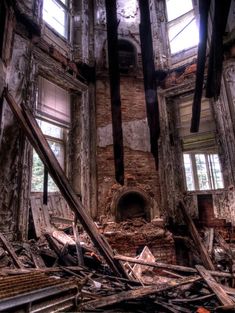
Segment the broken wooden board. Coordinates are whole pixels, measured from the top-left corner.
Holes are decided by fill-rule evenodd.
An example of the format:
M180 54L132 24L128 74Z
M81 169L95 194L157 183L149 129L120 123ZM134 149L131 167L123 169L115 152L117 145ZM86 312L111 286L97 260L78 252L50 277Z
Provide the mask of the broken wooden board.
M230 297L227 294L221 285L217 283L213 277L211 275L204 267L200 265L196 265L196 267L199 273L204 280L215 294L219 301L224 305L234 305L234 303Z
M155 258L148 247L146 245L137 259L139 260L143 260L147 262L155 262ZM148 270L152 268L148 266L144 266L140 264L135 264L132 269L132 270L135 274L136 277L138 277L138 279L142 280L142 274L143 272Z
M42 132L30 110L28 108L18 105L6 88L4 90L4 96L8 104L15 116L21 128L38 154L40 158L48 170L48 171L71 209L77 216L84 229L90 237L94 244L97 248L115 274L118 276L128 277L119 261L114 259L114 255L110 253L111 249L102 239L95 224L88 214L83 205L72 188L66 176Z
M47 232L51 232L53 228L50 222L50 218L47 206L43 204L43 198L41 194L32 194L30 199L32 216L34 225L35 231L37 238L40 238L43 234Z
M64 245L68 244L69 245L74 245L74 247L76 243L75 242L72 238L65 233L61 231L57 230L53 230L51 233L51 235L61 243Z
M196 273L197 272L196 269L190 267L186 267L177 265L170 264L158 262L150 262L143 260L138 259L124 256L120 255L115 255L114 258L119 260L131 263L139 264L152 267L158 268L162 268L174 270L182 272L192 273Z
M2 243L4 247L7 251L8 253L11 257L14 262L14 263L18 268L23 269L24 267L24 266L19 259L14 250L14 249L11 244L10 244L2 233L0 233L0 240Z
M103 297L99 299L87 302L87 303L81 306L82 311L87 310L92 311L96 309L111 305L117 304L121 302L130 300L137 299L155 294L159 293L160 292L168 290L184 285L196 282L196 281L200 280L200 276L193 276L193 277L181 279L176 282L162 285L154 285L142 287L133 290L121 292L110 296Z

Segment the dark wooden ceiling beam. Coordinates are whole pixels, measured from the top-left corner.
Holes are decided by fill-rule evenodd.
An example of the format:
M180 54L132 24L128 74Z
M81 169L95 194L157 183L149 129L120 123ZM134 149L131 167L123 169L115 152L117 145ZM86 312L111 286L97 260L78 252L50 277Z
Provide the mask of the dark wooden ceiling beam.
M122 185L124 184L124 157L122 123L121 103L120 92L120 77L119 68L118 45L118 31L117 33L118 25L116 7L116 0L106 0L105 3L106 8L107 30L108 56L110 85L111 107L112 119L113 141L114 156L115 170L115 177L118 183Z
M145 98L146 103L147 117L150 133L150 138L151 152L153 155L155 160L156 168L158 168L158 141L160 133L159 118L159 112L157 94L157 87L155 75L155 70L153 48L151 26L149 6L149 0L139 0L140 18L141 18L140 27L141 52L142 56L143 74L144 78Z
M223 37L225 30L227 22L230 7L231 3L231 0L215 0L214 16L213 21L212 35L211 42L209 58L209 62L207 79L206 94L207 97L210 98L214 97L215 100L217 100L220 94L221 81L223 64L224 49L223 46Z
M205 67L206 59L207 41L208 27L208 18L211 0L199 0L200 25L199 26L199 41L198 50L197 63L196 82L193 102L192 109L192 114L191 127L190 131L193 133L198 132L199 128L201 111L201 102L203 90L204 76Z

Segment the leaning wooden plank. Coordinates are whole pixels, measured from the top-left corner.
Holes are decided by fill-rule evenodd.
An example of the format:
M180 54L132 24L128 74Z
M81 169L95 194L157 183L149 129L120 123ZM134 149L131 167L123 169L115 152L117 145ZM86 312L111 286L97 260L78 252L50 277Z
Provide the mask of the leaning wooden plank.
M179 204L179 208L180 208L183 215L185 221L187 225L192 238L195 244L195 248L199 250L198 251L200 254L202 262L205 267L210 270L215 270L215 268L207 251L204 245L193 221L187 210L187 209L183 201L180 201Z
M152 295L164 291L178 287L184 285L193 283L201 279L200 278L199 276L194 276L187 278L181 279L176 282L170 283L166 285L153 285L145 287L141 287L133 290L121 292L110 296L104 297L101 298L93 301L91 301L81 306L82 311L87 310L92 311L95 309L101 308L110 305L117 304L124 301L142 298L143 297Z
M69 206L77 215L80 222L101 254L115 274L119 276L128 277L119 261L114 259L113 254L110 253L111 249L102 239L93 220L90 217L75 193L72 188L57 159L56 158L30 110L21 106L17 105L14 99L5 87L4 95L20 126L31 143L49 172Z
M217 283L213 277L211 275L204 267L200 265L196 265L196 267L199 273L208 285L210 288L215 294L220 302L224 305L234 305L234 303L230 297L227 294L221 285Z
M118 260L127 262L131 263L144 265L152 267L168 269L174 270L182 272L192 273L196 273L197 272L196 269L189 267L182 266L169 264L165 263L157 262L151 262L134 258L124 256L120 255L115 255L114 258Z
M7 251L13 260L15 264L18 268L23 269L24 267L24 266L18 258L12 246L7 240L1 232L0 234L0 239L4 247Z

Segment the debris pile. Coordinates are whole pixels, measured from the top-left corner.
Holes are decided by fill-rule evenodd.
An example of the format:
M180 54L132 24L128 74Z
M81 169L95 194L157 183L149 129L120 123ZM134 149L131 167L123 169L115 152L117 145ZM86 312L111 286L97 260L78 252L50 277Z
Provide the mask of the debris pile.
M85 312L92 312L99 310L110 312L196 312L222 312L226 309L235 307L235 296L233 266L233 246L227 243L219 233L210 233L210 240L205 236L212 246L210 254L213 260L214 270L206 269L205 264L192 267L181 266L174 264L159 262L153 254L150 247L145 246L139 255L131 257L127 248L125 255L117 254L113 257L122 263L129 278L119 277L115 275L84 232L81 232L81 226L77 227L77 238L74 234L74 229L71 225L62 231L56 230L50 233L46 233L36 240L31 240L26 243L10 243L3 234L0 234L1 247L0 254L0 312L19 312L30 304L30 312L55 312L75 310ZM98 229L104 234L111 232L113 236L127 231L139 235L151 230L155 239L163 237L164 233L160 228L153 232L151 223L146 223L140 219L119 223L109 223ZM228 260L225 267L221 267L221 259L218 255L218 248L224 260ZM81 249L81 254L78 258L76 239ZM139 225L139 234L135 229Z
M111 222L107 222L103 227L103 233L112 247L114 249L120 254L122 254L133 257L140 253L145 246L148 246L155 257L156 258L168 263L175 263L175 251L174 240L172 235L163 225L162 220L154 220L150 222L146 222L146 220L142 218L134 218L119 223Z
M30 111L23 106L18 106L12 96L5 90L5 97L19 124L45 165L47 169L59 188L62 195L74 213L75 219L65 231L59 231L52 225L44 203L36 205L32 212L36 239L25 243L10 243L4 235L0 233L0 312L52 312L71 311L94 312L99 310L110 312L194 312L201 313L235 311L235 275L234 250L217 231L209 233L207 249L201 238L184 202L180 201L179 206L188 229L188 233L200 258L195 267L189 267L168 263L159 262L155 255L153 242L159 242L159 247L164 249L161 243L167 237L173 244L173 239L166 230L139 220L125 222L119 225L121 231L117 232L116 225L106 225L102 232L88 215L80 200L73 190ZM115 236L119 236L117 241L125 246L125 255L115 254L109 243ZM128 252L132 238L138 238L138 248L142 247L141 251L137 251L136 247L131 251L132 258ZM218 249L223 251L226 256L226 262L222 263L218 256ZM78 219L87 235L82 236L77 225ZM81 238L87 239L88 234L92 244L87 241L83 243ZM122 247L119 243L119 254ZM62 218L64 223L70 222ZM55 215L54 220L59 221Z

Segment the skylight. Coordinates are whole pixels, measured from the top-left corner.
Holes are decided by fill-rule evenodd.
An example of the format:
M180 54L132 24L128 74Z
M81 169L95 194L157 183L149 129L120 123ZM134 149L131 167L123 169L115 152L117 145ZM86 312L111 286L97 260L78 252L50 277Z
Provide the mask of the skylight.
M44 0L43 5L43 18L45 21L47 23L61 35L66 38L67 38L68 28L67 30L68 20L68 13L66 7L67 1L65 0L59 1L61 0Z
M193 47L197 45L199 41L199 33L195 13L193 7L192 0L184 0L180 1L176 0L167 0L166 3L167 8L168 24L168 31L171 53L173 54Z

